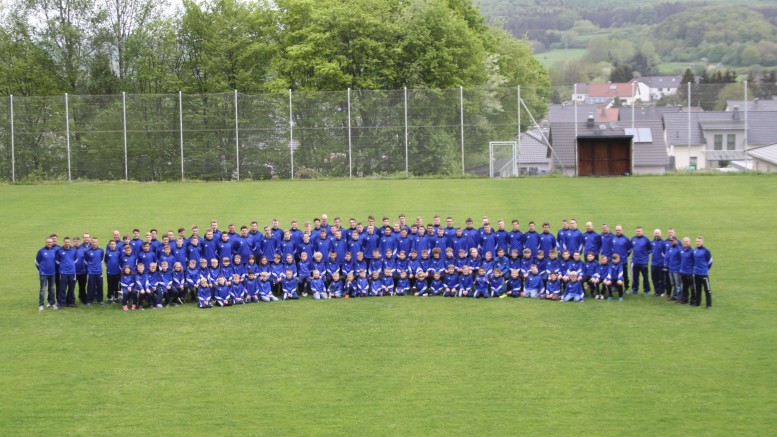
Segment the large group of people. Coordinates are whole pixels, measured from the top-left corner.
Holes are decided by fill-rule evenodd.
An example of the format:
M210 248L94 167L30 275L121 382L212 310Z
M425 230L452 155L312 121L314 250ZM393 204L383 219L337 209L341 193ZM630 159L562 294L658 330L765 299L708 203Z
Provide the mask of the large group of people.
M124 311L175 306L190 302L204 308L310 297L320 299L410 295L485 298L517 297L582 302L587 296L597 300L624 300L624 293L639 294L641 277L642 293L693 306L701 306L703 291L706 309L712 307L709 274L713 257L698 235L692 248L690 236L679 239L670 227L664 240L661 229L655 229L651 240L638 226L630 238L624 235L622 226L601 225L600 234L589 221L581 231L576 219L564 220L555 234L546 221L538 230L533 220L523 232L517 219L507 229L505 220L497 220L495 228L486 216L477 229L472 219L467 219L464 227L454 225L454 218L435 216L430 224L419 217L410 225L402 213L394 223L386 216L379 225L371 215L365 225L352 217L345 226L337 216L330 225L326 214L300 227L294 219L287 230L281 229L277 219L260 231L257 221L238 229L232 224L223 232L215 219L202 234L198 226L160 234L155 228L141 235L139 228L123 236L117 229L103 249L97 237L88 233L70 238L51 234L37 254L35 264L40 279L39 310L77 307L76 295L83 306L119 304ZM104 286L107 279L107 299Z

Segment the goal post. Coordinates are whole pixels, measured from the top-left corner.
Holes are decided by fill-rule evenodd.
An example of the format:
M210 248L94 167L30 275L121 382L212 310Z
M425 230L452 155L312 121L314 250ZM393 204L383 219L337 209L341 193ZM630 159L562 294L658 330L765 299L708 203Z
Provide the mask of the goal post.
M516 141L491 141L489 144L489 178L505 176L518 176L518 149ZM504 170L507 170L506 174Z

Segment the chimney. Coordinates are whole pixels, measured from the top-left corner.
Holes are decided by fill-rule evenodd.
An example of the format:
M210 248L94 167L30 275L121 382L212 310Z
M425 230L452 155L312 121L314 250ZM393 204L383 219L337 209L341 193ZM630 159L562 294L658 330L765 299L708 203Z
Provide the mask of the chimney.
M589 128L593 128L595 124L594 116L593 113L590 113L587 119L586 126Z
M733 108L733 112L732 117L734 121L740 121L739 105L735 105Z

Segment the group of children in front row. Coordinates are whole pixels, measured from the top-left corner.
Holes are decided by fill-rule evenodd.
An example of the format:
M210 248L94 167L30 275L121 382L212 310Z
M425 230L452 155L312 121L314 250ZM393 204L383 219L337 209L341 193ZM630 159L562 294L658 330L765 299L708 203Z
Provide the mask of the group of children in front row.
M403 295L489 298L520 297L582 302L587 290L593 298L613 300L613 291L623 300L623 268L618 254L613 254L611 259L604 255L597 257L590 252L583 261L580 253L564 251L559 259L555 250L550 250L547 260L540 249L533 258L530 249L524 249L522 258L517 250L513 250L509 259L502 248L498 249L495 259L489 251L481 258L474 247L469 253L462 249L456 258L449 247L443 258L441 249L436 248L430 251L423 250L420 255L413 250L408 256L403 250L394 257L388 252L384 258L376 249L369 260L359 251L355 261L347 251L343 262L337 261L337 253L333 251L325 262L320 252L315 252L311 261L303 251L298 261L289 253L283 261L280 254L275 254L272 261L263 256L258 262L252 255L245 263L239 255L208 261L202 258L199 267L194 259L185 267L178 261L171 267L167 261L145 265L141 262L134 266L124 265L120 282L123 310L148 307L157 308L182 304L188 299L196 300L201 308L210 308L214 305L224 306L262 301L292 300L311 295L316 299Z

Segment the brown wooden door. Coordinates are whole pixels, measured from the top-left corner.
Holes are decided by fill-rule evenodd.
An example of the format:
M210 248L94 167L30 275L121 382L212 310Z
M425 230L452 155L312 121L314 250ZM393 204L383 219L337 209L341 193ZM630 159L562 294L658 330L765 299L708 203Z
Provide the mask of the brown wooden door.
M623 175L630 172L631 163L630 142L630 138L584 138L578 139L578 174L581 176L612 176Z

